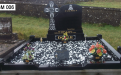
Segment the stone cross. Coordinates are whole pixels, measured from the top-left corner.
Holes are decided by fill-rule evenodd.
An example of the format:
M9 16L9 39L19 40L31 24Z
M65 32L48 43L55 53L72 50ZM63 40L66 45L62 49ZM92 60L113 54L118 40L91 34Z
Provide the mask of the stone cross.
M59 12L59 8L55 8L55 5L53 1L50 1L48 5L49 5L49 7L44 9L44 13L45 12L50 14L50 21L49 26L49 30L56 30L55 26L55 22L54 17L55 12Z

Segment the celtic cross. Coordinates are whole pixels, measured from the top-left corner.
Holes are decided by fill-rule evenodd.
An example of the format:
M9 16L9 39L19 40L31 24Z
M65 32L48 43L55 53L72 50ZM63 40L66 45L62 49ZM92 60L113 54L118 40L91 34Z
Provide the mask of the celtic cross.
M50 18L49 29L50 30L56 30L55 25L55 23L54 16L56 12L59 12L59 8L55 8L55 5L53 1L50 1L48 5L49 7L44 9L44 12L49 13Z

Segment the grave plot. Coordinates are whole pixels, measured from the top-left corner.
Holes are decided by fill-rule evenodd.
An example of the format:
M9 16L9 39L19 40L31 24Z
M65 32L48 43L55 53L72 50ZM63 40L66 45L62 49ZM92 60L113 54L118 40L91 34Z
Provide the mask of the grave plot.
M92 56L93 55L89 55L89 48L90 46L95 44L95 46L98 41L99 43L99 40L88 40L85 44L85 41L69 41L68 43L64 44L61 43L63 42L58 42L54 41L50 42L51 41L47 41L39 42L41 41L31 42L31 45L28 47L34 48L34 52L33 50L32 55L34 55L34 58L32 63L30 64L37 64L41 65L39 67L43 66L44 65L52 67L55 66L64 66L81 65L83 67L85 64L86 66L88 62L89 64ZM24 57L25 52L24 50L20 50L22 51L20 52L16 55L15 54L12 60L11 58L9 62L13 64L17 64L24 63L24 61L22 59L23 55ZM118 61L118 57L114 55L113 57L111 54L107 53L107 55L103 57L105 58L102 60L107 61Z
M120 60L121 56L118 52L103 39L101 34L99 34L95 37L85 37L81 26L81 22L82 14L78 14L82 12L81 9L82 9L81 6L75 5L68 5L64 6L59 9L53 2L54 1L50 1L46 8L44 10L50 17L49 29L48 31L47 38L35 38L35 36L31 35L29 40L21 46L18 48L17 48L6 56L1 62L2 70L71 70L90 69L117 69L121 68ZM2 62L3 60L6 62Z

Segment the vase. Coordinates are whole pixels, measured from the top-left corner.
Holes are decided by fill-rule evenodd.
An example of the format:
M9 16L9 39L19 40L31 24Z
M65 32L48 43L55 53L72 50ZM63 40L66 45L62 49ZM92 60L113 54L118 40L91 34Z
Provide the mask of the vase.
M24 59L23 62L28 63L30 61L28 59Z
M102 56L94 55L92 56L94 56L94 60L95 62L99 62L102 58Z
M65 41L63 41L63 43L68 43Z
M29 62L33 62L33 58L32 60L29 60Z

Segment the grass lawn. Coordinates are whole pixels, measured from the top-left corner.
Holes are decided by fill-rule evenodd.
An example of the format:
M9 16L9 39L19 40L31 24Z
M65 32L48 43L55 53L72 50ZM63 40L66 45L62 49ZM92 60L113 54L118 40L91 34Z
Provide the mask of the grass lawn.
M94 1L85 2L81 2L77 3L77 5L84 6L88 6L101 7L114 8L121 8L121 0L92 0Z
M32 17L17 15L13 15L4 13L0 13L0 17L12 17L12 23L13 33L18 33L18 36L20 40L24 39L28 40L28 39L30 35L34 35L38 38L40 38L40 36L46 38L47 36L49 25L49 21L48 19L40 18ZM95 36L98 34L102 34L103 38L112 46L117 50L117 46L121 46L121 27L114 27L110 25L101 26L97 24L93 24L83 23L82 26L84 34L85 34L88 36L86 37Z

